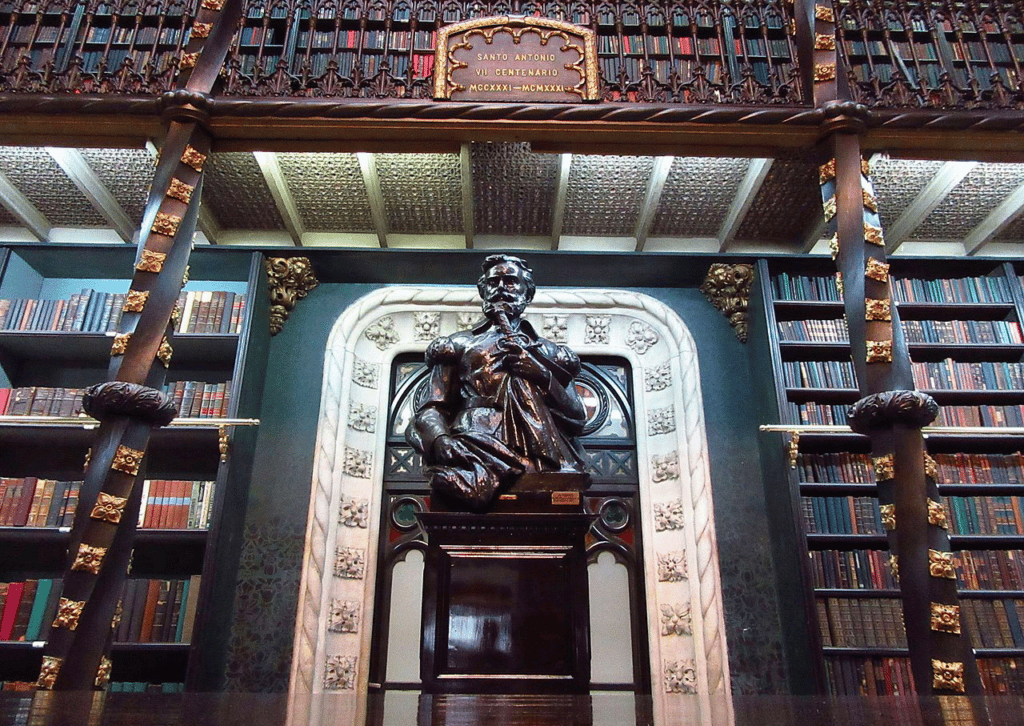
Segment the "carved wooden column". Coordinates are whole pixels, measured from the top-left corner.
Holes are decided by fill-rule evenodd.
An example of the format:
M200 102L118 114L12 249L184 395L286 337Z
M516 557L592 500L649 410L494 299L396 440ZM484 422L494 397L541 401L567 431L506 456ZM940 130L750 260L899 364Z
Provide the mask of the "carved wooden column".
M81 691L104 687L110 672L109 648L119 615L118 603L129 563L140 500L145 457L152 429L169 423L177 413L160 390L172 357L172 312L185 279L198 212L203 165L212 140L203 126L209 94L217 77L241 11L241 0L203 0L191 30L189 44L181 59L179 89L162 96L160 106L168 128L142 223L138 255L118 332L112 345L109 381L89 388L85 401L86 411L101 421L87 466L71 537L58 614L45 647L39 687Z

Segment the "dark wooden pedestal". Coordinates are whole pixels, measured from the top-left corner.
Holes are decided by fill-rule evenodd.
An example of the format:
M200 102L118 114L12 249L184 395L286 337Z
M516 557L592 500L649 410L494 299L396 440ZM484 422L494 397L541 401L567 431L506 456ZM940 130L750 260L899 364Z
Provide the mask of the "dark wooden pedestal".
M429 539L424 575L421 674L424 693L586 693L590 678L588 583L584 537L594 517L575 510L567 513L494 512L486 514L432 512L419 515Z

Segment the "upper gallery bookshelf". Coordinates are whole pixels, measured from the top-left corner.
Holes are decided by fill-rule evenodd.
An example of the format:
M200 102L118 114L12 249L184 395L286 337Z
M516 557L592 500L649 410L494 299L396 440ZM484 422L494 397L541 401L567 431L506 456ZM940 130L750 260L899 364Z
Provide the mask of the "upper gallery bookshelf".
M1024 581L1024 460L1020 453L1024 436L998 432L998 427L1024 426L1024 341L1021 336L1022 285L1012 264L993 261L904 261L892 259L893 289L910 352L916 387L932 395L941 407L935 426L990 426L991 434L935 433L927 435L928 449L939 465L938 487L948 516L951 544L958 552L958 578L965 623L974 638L983 682L989 693L1024 693ZM911 688L898 586L890 570L887 539L876 497L875 479L866 437L837 433L803 433L787 476L791 484L790 509L805 556L802 569L809 638L819 687L836 695L906 694ZM835 272L827 260L760 262L769 352L775 376L774 406L781 424L844 424L847 407L859 398Z
M253 419L257 412L268 332L265 295L257 294L266 279L261 255L246 252L212 255L196 251L181 302L185 305L165 388L182 412L174 425L155 431L147 459L142 511L129 578L123 592L123 626L115 633L112 679L118 681L167 684L163 688L215 689L222 674L244 508L236 505L245 495L254 432L221 424L226 419ZM0 681L35 681L41 661L41 646L52 620L52 594L58 593L77 491L94 428L90 420L75 421L81 410L81 389L106 379L120 297L127 289L135 248L36 245L0 248L0 411L0 555L0 591Z

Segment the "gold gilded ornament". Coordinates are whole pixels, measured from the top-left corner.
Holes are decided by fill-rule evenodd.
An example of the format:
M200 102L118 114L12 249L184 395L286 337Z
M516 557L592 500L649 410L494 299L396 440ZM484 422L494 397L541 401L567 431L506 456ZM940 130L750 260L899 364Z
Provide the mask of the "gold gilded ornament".
M97 501L90 514L90 518L115 524L121 521L122 514L127 503L127 498L117 497L101 491L98 496Z
M190 266L186 265L181 285L182 288L189 282Z
M890 571L894 579L898 582L899 580L899 572L898 555L890 555L889 560L889 565Z
M865 241L876 246L884 246L884 238L882 228L865 223L864 226L864 233ZM867 207L867 202L864 203Z
M181 157L181 162L198 172L202 171L206 156L190 146L187 146Z
M130 290L127 294L122 308L123 312L142 312L148 299L150 293L147 291L142 291Z
M814 82L824 82L836 79L836 66L833 62L826 64L815 64L814 69Z
M201 7L205 9L213 11L218 12L222 10L224 4L224 0L203 0Z
M931 630L939 632L943 632L957 635L961 634L960 615L960 610L959 606L953 605L947 605L934 602L930 604L931 614Z
M872 462L877 481L882 481L890 480L894 478L894 456L890 454L880 457L873 457Z
M191 196L194 190L194 186L185 183L177 179L172 179L166 195L187 204L190 202Z
M151 228L152 232L172 237L176 234L182 219L181 217L165 213L157 213L156 218Z
M165 368L169 368L173 353L173 349L166 337L162 340L157 353L157 357L161 362Z
M56 617L53 623L53 627L60 628L65 628L72 631L76 630L78 623L85 601L76 601L61 597L59 601L59 605Z
M836 161L834 158L819 167L819 180L820 184L823 184L835 177L836 173Z
M170 319L172 324L172 328L176 330L180 327L182 314L182 307L176 303L171 313Z
M41 669L37 684L38 687L49 690L53 688L55 682L64 659L54 656L43 656Z
M867 159L861 158L861 171L863 176L868 177L870 176L870 165Z
M945 508L939 503L929 499L927 504L928 508L928 520L930 525L946 529L948 528L947 514Z
M191 53L184 53L181 58L179 64L179 69L187 69L194 68L199 56L199 52L193 52Z
M873 212L877 212L878 210L876 197L872 193L867 190L862 190L862 194L863 206L872 211Z
M961 662L945 662L940 660L932 659L933 677L933 688L937 690L948 690L960 693L965 692L964 675L964 664Z
M119 445L114 458L111 468L134 476L138 474L139 467L145 451L135 450L123 445Z
M131 335L130 333L124 333L122 334L118 334L114 337L110 354L112 356L124 355L127 350Z
M826 222L830 220L835 216L837 209L835 195L823 202L823 213Z
M837 271L836 276L836 282L838 294L842 298L844 294L844 287L842 273Z
M865 299L865 319L868 321L892 321L891 308L889 299L869 299Z
M116 607L114 615L112 619L111 627L112 631L117 629L122 619L123 613L123 600L119 599Z
M836 46L834 35L820 34L816 34L814 48L817 50L835 50Z
M137 270L146 272L155 273L161 272L164 263L166 259L166 253L152 251L143 249L141 261L136 266Z
M829 240L828 245L832 259L834 260L838 259L839 251L838 235L834 234Z
M815 18L825 22L834 23L834 13L832 7L824 5L815 5Z
M928 549L929 565L929 573L932 577L948 579L956 579L954 554L951 552L942 552L932 549Z
M924 468L926 476L927 476L934 480L938 480L938 465L935 459L925 452L924 457Z
M895 504L884 504L879 506L882 525L886 531L896 530L896 519Z
M193 24L190 33L190 39L204 39L208 38L213 26L213 23L205 23L197 22Z
M92 450L91 446L86 452L84 460L83 469L87 469L91 460Z
M866 263L865 274L868 278L881 282L888 282L889 270L889 264L869 257Z
M111 659L105 656L101 656L101 660L97 672L94 684L97 688L105 688L109 681L112 665Z
M99 574L101 565L108 548L91 546L84 543L80 545L73 564L71 568L72 570L88 572L92 574Z
M869 363L887 363L892 361L892 341L886 341L866 340L867 348L866 361Z

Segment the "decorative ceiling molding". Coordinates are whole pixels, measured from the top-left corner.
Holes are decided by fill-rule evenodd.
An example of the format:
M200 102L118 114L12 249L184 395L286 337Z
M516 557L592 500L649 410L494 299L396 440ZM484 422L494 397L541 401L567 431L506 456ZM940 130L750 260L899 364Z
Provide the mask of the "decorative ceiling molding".
M719 251L723 253L727 251L763 184L771 168L773 160L768 158L754 158L749 161L747 172L737 191L732 203L720 228L717 236L720 241Z
M655 158L644 199L638 216L635 234L636 240L635 251L642 252L654 223L668 176L675 157L671 156L660 156Z
M968 234L964 241L965 254L974 256L985 245L993 240L1001 231L1018 217L1024 209L1024 184L1021 184L994 209L989 213L987 217Z
M302 239L305 229L296 202L290 191L279 162L276 153L256 151L253 154L275 203L285 226L296 246L302 246Z
M959 183L977 166L977 162L950 161L944 164L925 187L904 211L889 229L885 230L886 252L891 254L903 243L934 209L938 207Z
M362 152L357 152L356 156L359 163L370 207L371 216L373 220L375 231L381 248L388 247L387 238L389 233L386 210L376 166L376 160L373 154Z
M32 204L30 200L13 185L6 175L0 172L0 203L27 228L30 233L42 242L48 242L51 226L45 216Z
M567 192L573 155L569 153L563 153L558 155L557 183L555 191L552 219L552 233L551 250L558 250L562 235L566 208Z
M135 223L131 220L111 193L79 152L71 148L46 147L47 152L61 168L79 191L83 194L93 207L110 225L122 240L132 244L137 229Z

